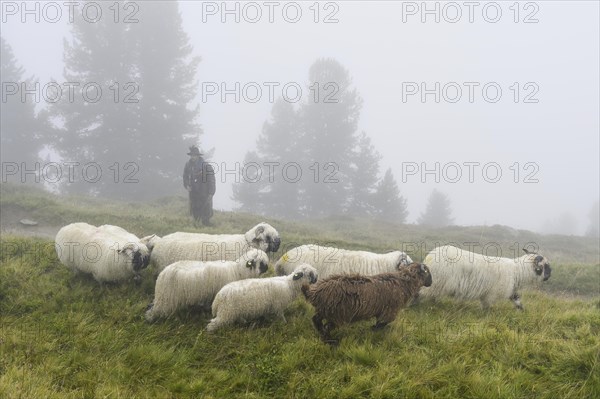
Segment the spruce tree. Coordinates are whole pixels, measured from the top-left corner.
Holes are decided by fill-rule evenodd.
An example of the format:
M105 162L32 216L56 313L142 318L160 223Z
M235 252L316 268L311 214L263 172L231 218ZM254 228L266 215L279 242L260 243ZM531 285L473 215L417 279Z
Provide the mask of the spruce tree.
M244 164L247 171L243 177L243 181L234 185L234 192L233 199L241 204L240 209L249 212L255 212L274 217L293 219L299 217L300 198L298 178L296 174L299 169L295 164L301 159L298 155L301 151L298 141L298 124L296 112L290 102L280 99L274 103L271 113L271 120L264 123L262 131L257 140L257 152L251 151L245 156ZM256 175L257 170L260 175Z
M1 66L0 71L3 91L2 96L0 125L1 149L0 157L3 163L15 163L19 171L23 168L30 170L36 170L36 163L40 162L38 154L43 148L44 144L46 124L42 113L36 117L36 100L34 96L29 94L22 98L22 89L33 90L37 81L32 77L26 78L24 68L18 65L17 60L9 44L4 38L0 36L0 52ZM32 183L36 181L36 176L27 174L24 181ZM37 101L43 101L39 96ZM40 171L42 167L40 163L39 167Z
M338 62L332 59L319 59L309 69L309 96L301 106L299 112L301 127L301 141L304 147L304 167L309 177L302 179L304 214L310 217L320 217L347 212L352 189L352 154L357 144L357 126L362 105L362 101L356 89L351 87L351 79L348 71Z
M406 199L400 195L400 192L396 181L392 173L391 169L388 169L383 178L377 185L377 187L373 197L372 203L374 207L374 215L377 219L400 224L405 223L408 213Z
M450 225L454 222L453 221L450 201L446 195L438 190L434 189L429 197L426 209L424 213L422 213L418 220L418 223L425 226L436 227L442 227Z
M198 144L202 130L197 121L199 106L189 106L196 96L198 83L195 77L200 58L192 56L192 49L187 34L183 31L181 16L176 2L145 2L140 5L140 23L135 25L133 29L136 46L135 52L137 72L135 81L139 83L139 101L136 114L137 129L136 134L138 138L135 153L138 157L141 193L146 197L154 197L171 193L182 192L182 174L184 165L188 158L186 154L190 145Z
M242 180L238 183L233 183L233 194L232 199L239 204L237 210L255 214L266 214L266 203L265 192L266 184L262 172L254 168L247 168L247 172L242 174ZM262 160L255 151L249 151L244 158L244 165L255 164L261 164Z
M375 149L366 133L362 132L358 139L356 148L353 152L351 162L351 173L350 177L351 187L351 194L348 212L353 215L360 216L374 215L378 211L377 207L381 204L376 204L374 196L377 188L377 176L379 172L379 165L380 155Z
M79 18L73 23L72 41L65 41L65 80L83 85L94 84L102 88L102 94L98 101L86 101L80 94L73 103L65 96L53 107L54 115L61 119L61 128L55 138L54 145L64 160L78 162L82 165L94 162L102 168L102 178L97 181L81 179L65 188L70 191L84 192L120 198L146 199L182 191L181 177L188 147L198 142L200 129L195 120L198 112L198 108L190 109L189 104L196 95L194 77L199 60L191 57L191 48L181 26L177 2L139 2L140 11L136 14L137 21L115 23L111 17L115 3L101 3L104 17L94 24ZM122 2L119 9L125 9Z
M114 23L112 18L104 17L93 23L77 18L72 25L72 36L70 40L64 39L64 59L65 65L63 74L66 82L72 83L72 93L63 92L59 102L55 103L51 110L54 117L60 121L59 129L55 130L54 147L65 162L76 162L75 179L64 186L63 191L112 195L120 188L118 184L122 179L119 173L124 164L132 161L136 140L135 105L124 100L124 85L133 81L134 66L133 55L134 44L130 34L131 30L130 24ZM102 15L109 16L108 3L102 3Z
M256 152L248 152L246 161L251 159L262 165L263 175L260 183L242 183L234 186L233 199L240 203L240 209L283 218L298 218L303 217L316 218L339 214L353 213L359 215L370 215L373 210L372 198L375 190L379 165L379 156L367 135L357 133L357 127L362 101L356 90L352 88L349 72L333 59L319 59L309 69L309 82L304 92L304 100L296 109L289 100L283 99L276 102L273 107L270 121L266 122L258 139ZM267 161L276 164L273 180L269 181Z

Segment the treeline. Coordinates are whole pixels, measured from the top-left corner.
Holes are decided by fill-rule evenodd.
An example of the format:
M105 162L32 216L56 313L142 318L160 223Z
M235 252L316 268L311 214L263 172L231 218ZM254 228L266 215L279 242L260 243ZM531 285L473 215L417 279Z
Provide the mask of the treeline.
M291 219L316 218L332 215L352 214L358 216L369 216L399 223L405 222L407 215L406 201L401 195L391 170L387 170L383 177L379 177L381 156L376 150L366 132L359 131L358 126L363 101L356 88L352 86L350 74L340 63L332 59L319 59L310 67L306 89L309 94L297 104L282 98L273 105L270 120L265 122L257 140L256 150L246 153L244 164L262 166L255 173L234 186L233 197L244 211Z
M67 174L69 165L78 172L75 179L45 175L41 180L56 182L53 187L61 192L90 194L107 197L139 200L159 197L181 188L181 175L187 147L200 141L201 128L197 120L199 108L190 106L196 98L198 87L196 72L200 59L194 58L187 34L183 31L177 2L145 2L138 5L139 11L123 21L116 22L110 17L101 18L93 23L77 17L71 25L71 36L64 39L64 81L38 82L34 77L26 78L24 69L20 67L8 43L1 38L3 96L2 111L2 160L35 171L35 164L49 161L39 159L40 152L57 154L67 166L58 172ZM110 16L116 2L94 3L104 9L101 15ZM126 9L126 2L119 2L120 10ZM50 169L46 174L57 173L56 168ZM36 111L36 104L45 104L41 109ZM95 166L82 171L90 162ZM33 93L24 96L24 89Z
M2 86L1 153L3 176L26 173L29 182L34 174L47 174L40 180L55 191L140 201L182 192L181 175L188 146L200 143L199 107L196 102L199 86L196 74L200 59L193 56L189 37L183 29L177 2L143 2L138 4L139 11L116 23L112 18L101 18L95 23L76 18L71 25L71 35L64 40L64 81L40 82L33 76L28 76L3 36L0 41ZM302 101L294 102L284 98L276 101L257 138L255 149L245 154L244 165L255 164L262 168L262 178L253 180L249 175L233 187L233 197L241 210L287 219L318 218L334 215L365 216L396 223L407 222L407 200L402 195L391 169L381 170L381 157L367 133L358 128L363 101L347 70L334 59L319 59L310 67ZM453 223L450 199L435 189L417 223L442 227ZM60 157L64 170L36 170L36 164L48 165L50 158L40 159L41 154L54 154ZM588 236L599 236L598 205L597 200L589 213ZM111 15L115 8L128 9L126 1L93 3L104 8L103 15ZM98 166L85 170L87 179L82 179L82 169L90 163ZM69 164L79 173L72 181ZM277 173L267 176L272 164Z

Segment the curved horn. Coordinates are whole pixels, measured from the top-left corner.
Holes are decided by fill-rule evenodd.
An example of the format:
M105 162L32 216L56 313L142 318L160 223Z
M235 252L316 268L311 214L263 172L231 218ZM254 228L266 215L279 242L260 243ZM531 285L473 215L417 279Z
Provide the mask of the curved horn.
M525 248L523 248L523 251L527 254L536 254L536 252L529 251Z

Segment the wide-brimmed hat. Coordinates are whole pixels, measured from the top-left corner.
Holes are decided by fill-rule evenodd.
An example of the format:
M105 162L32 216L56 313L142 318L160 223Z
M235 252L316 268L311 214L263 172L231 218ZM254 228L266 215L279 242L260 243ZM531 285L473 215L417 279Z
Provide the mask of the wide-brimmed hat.
M190 148L189 146L190 152L186 154L189 155L195 155L200 156L202 155L199 150L197 146L191 146Z

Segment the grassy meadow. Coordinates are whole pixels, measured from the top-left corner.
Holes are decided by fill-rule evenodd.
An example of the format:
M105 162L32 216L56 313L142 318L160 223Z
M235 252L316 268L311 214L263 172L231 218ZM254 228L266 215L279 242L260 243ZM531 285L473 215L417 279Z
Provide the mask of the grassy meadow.
M98 285L90 276L74 275L58 262L51 237L34 237L36 226L31 232L3 231L0 241L0 398L429 398L596 398L600 393L600 273L598 240L579 237L547 236L501 226L453 227L433 230L411 225L383 224L368 220L344 218L298 222L271 220L241 213L215 212L215 226L201 229L208 232L243 232L262 220L272 223L282 235L282 249L272 256L272 263L286 250L303 243L331 244L346 248L382 251L401 247L418 261L437 244L474 242L503 250L501 255L510 257L525 244L535 244L552 264L552 277L547 283L523 293L524 312L517 312L508 300L484 311L478 303L424 302L401 311L395 322L382 331L372 332L368 321L336 329L334 335L343 339L337 348L322 344L310 320L314 310L300 298L286 312L287 323L269 320L207 334L204 329L211 316L193 309L181 310L175 317L152 324L145 323L143 313L154 294L153 270L145 270L142 282ZM187 219L185 198L173 197L141 204L77 197L59 198L33 189L2 185L0 206L3 221L16 214L55 228L76 221L117 224L139 235L166 234L175 231L197 231Z

